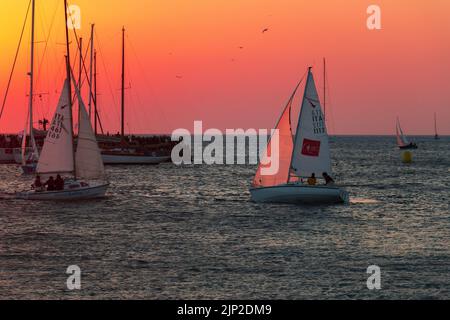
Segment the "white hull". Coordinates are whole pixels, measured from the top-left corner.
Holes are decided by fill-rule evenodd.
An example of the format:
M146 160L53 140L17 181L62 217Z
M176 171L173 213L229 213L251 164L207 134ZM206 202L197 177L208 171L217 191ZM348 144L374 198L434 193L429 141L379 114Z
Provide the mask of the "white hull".
M142 165L147 164L154 165L170 161L171 157L169 156L148 156L126 155L116 155L102 154L102 157L104 164L113 165L126 164L130 164L130 165L134 164L138 165L140 164Z
M61 191L30 191L18 193L16 194L16 198L26 200L53 201L58 201L81 200L92 199L105 197L106 192L109 184L102 184L104 185L82 187L75 189L68 189Z
M313 204L338 203L347 203L349 198L348 193L344 190L337 187L329 186L312 186L293 184L288 184L272 187L254 188L250 189L251 196L253 201L258 202L289 203L309 203Z

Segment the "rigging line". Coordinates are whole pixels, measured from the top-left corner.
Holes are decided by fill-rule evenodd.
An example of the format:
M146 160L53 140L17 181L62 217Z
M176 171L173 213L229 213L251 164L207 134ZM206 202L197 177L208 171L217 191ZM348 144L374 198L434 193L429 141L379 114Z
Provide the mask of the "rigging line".
M95 39L97 43L98 51L101 57L102 65L106 75L106 78L111 96L113 101L114 107L114 111L116 115L116 121L118 118L120 122L120 117L118 114L118 106L110 80L110 75L109 77L108 71L106 67L105 60L103 53L102 46L100 42L100 38L97 33L95 29L94 31L95 35Z
M42 67L45 57L48 47L48 43L50 39L51 33L53 29L53 26L55 21L56 15L59 5L58 5L57 5L53 14L53 16L50 25L48 34L45 41L44 51L43 51L41 60L38 68L38 72L36 82L39 82L40 78L40 77L42 74ZM59 4L59 0L58 3Z
M126 37L134 55L137 62L141 71L145 81L149 84L151 83L148 78L145 72L143 71L145 70L139 58L132 42L127 33ZM170 123L165 113L163 108L158 108L159 113L161 114L166 125L170 125ZM149 87L151 88L150 84Z
M87 67L86 69L85 58L84 60L82 56L81 58L82 64L82 69L84 72L86 81L87 81L89 87L91 88L90 81L88 74ZM75 28L73 28L73 30L77 46L78 49L80 48L79 36L78 38L78 36ZM102 132L103 134L103 126L100 118L97 111L96 116L97 118ZM92 95L92 101L96 106L96 100L92 92L89 93ZM76 57L78 57L78 52L79 50L75 50L77 51ZM74 25L74 21L72 18L72 22ZM75 59L75 64L78 59Z
M0 118L1 120L3 114L7 99L12 79L16 64L18 56L22 41L24 32L28 18L29 11L31 6L32 0L30 0L27 10L25 20L22 29L21 34L15 56L11 72L9 78L5 94L0 112Z

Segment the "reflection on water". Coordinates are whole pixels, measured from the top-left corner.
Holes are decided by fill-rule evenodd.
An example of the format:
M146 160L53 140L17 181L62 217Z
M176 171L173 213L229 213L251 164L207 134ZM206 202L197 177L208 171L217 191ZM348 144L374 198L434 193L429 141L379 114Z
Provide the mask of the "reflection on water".
M0 298L176 298L295 299L318 298L450 298L450 248L449 179L450 140L418 140L421 149L414 152L415 163L406 167L402 164L392 138L346 138L332 138L336 180L346 186L352 197L351 205L325 206L309 206L258 204L250 202L248 188L256 168L252 166L194 166L176 167L170 164L153 167L106 167L112 184L107 198L98 201L58 203L39 203L0 199ZM0 169L0 193L28 188L31 179L21 176L17 167L2 165ZM66 268L74 263L82 268L82 291L73 293L65 290ZM373 292L366 290L366 268L373 264L381 266L383 291Z

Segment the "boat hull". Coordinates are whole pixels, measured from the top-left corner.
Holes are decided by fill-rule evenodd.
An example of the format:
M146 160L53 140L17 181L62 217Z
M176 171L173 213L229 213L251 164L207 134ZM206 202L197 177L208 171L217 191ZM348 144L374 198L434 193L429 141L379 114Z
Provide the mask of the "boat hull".
M402 150L413 150L418 149L418 146L415 144L408 144L410 145L403 146L399 146L399 149Z
M170 156L150 156L122 155L118 155L102 154L102 157L104 164L111 165L118 165L122 164L133 165L155 165L166 162L169 162L171 158Z
M252 200L256 202L281 203L290 203L321 204L344 203L348 203L349 197L348 193L344 190L337 187L327 186L311 186L292 184L287 184L273 187L251 188L250 191Z
M16 194L16 198L26 200L49 201L63 201L80 200L93 199L105 197L109 184L101 184L103 185L82 187L75 189L68 189L61 191L30 191L18 193Z

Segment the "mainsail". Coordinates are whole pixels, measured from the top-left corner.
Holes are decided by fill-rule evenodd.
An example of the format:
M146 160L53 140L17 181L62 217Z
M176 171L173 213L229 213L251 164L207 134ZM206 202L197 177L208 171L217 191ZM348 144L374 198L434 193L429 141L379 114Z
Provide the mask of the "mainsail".
M70 174L74 174L74 162L73 139L73 134L71 126L71 120L72 114L69 101L69 82L66 78L57 107L40 156L37 168L37 173L41 175Z
M399 147L403 147L409 145L410 143L404 134L401 127L399 119L397 117L397 125L396 129L397 133L397 143Z
M104 166L100 151L86 108L77 85L74 80L77 97L79 104L79 127L77 148L75 161L76 165L76 173L77 177L81 177L87 179L103 179L105 174L104 170Z
M261 159L259 166L254 179L253 184L256 187L269 187L284 184L288 181L289 169L293 147L292 131L291 129L290 116L292 104L295 92L284 110L276 127L276 135L271 137L268 143L264 158ZM277 149L279 153L278 162L278 170L276 174L268 175L262 173L263 169L274 164L268 163L267 158L271 156L273 151ZM273 155L271 159L274 159Z
M291 168L295 177L310 177L313 173L318 177L324 172L332 175L329 142L325 120L315 84L313 75L310 68L308 75L298 123L292 158L292 163Z

